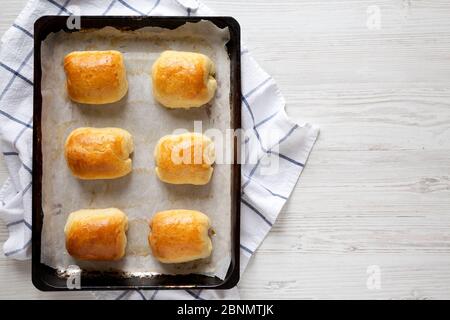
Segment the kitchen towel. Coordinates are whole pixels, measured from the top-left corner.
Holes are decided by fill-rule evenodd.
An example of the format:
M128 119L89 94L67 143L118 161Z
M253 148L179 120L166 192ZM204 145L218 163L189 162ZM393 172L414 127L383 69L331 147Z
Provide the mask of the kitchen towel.
M0 215L9 230L9 237L2 247L4 255L13 259L24 260L31 257L31 207L33 104L33 28L35 20L44 15L104 15L207 16L216 14L198 0L30 0L11 27L1 39L0 62L0 126L1 148L10 176L0 190ZM272 77L259 67L246 48L242 44L242 127L246 133L241 142L245 162L242 167L240 269L243 274L248 262L268 233L296 184L318 135L318 129L307 123L293 123L285 113L285 101ZM153 291L139 290L96 292L95 297L105 299L239 299L238 289L234 288L230 290L207 290Z

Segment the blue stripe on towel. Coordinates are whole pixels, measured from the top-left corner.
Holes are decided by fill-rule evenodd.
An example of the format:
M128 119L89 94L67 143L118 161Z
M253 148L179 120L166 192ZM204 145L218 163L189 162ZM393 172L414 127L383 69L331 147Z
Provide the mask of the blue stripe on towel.
M26 82L31 85L33 85L33 82L21 74L20 75L20 70L15 70L11 68L5 64L1 62L0 61L0 66L4 68L6 70L10 72L15 76L19 77L20 78ZM22 63L25 64L26 62L26 61ZM2 95L3 97L3 92Z
M26 127L22 128L22 129L17 136L14 141L13 144L16 150L17 148L18 150L17 143L22 135L23 135L24 132L28 126L31 126L32 129L33 117L31 117L31 118L28 122Z
M118 0L120 4L121 3L124 6L131 10L140 15L145 16L146 14L133 7L125 1L123 0Z
M248 93L243 96L246 98L248 98L250 96L259 89L265 84L273 78L269 76L268 78L263 81L254 88L248 92Z
M8 257L9 256L16 254L26 249L31 243L31 237L25 244L25 245L18 249L6 252L4 252L4 255Z
M147 300L145 296L142 292L141 290L137 289L136 292L140 295L143 300Z
M268 152L275 155L276 155L283 159L288 161L298 166L303 167L306 165L304 164L299 162L291 158L280 153L275 152L271 151Z
M259 216L270 226L274 225L273 224L272 222L267 219L264 215L253 206L245 200L242 198L241 197L241 202L245 204L245 205L251 209Z
M102 14L102 15L106 15L112 8L113 7L117 0L112 0L111 2L106 9Z
M29 31L18 25L14 23L12 26L21 31L30 37L33 38L33 34L29 32Z
M0 110L0 114L18 123L23 125L28 128L33 129L31 128L33 127L28 124L16 118L2 110Z
M147 14L148 15L154 11L159 4L160 2L160 0L156 0L155 4L154 5Z
M71 0L66 0L66 1L62 6L62 7L58 13L58 15L60 15L64 12L67 12L65 11L66 9L66 8Z
M197 300L204 300L204 299L200 297L201 291L200 289L198 292L199 293L196 293L190 290L185 290L186 292Z
M27 166L23 163L22 162L22 166L31 174L32 174L32 169Z
M120 300L124 297L130 292L128 291L123 291L125 292L122 292L119 294L120 295L116 297L115 300Z
M31 231L32 227L28 222L23 219L16 221L6 224L6 228L7 226L8 228L12 226L20 224L25 224L23 225L27 226Z
M71 15L73 14L62 5L53 0L47 0L47 1L60 9L60 13L59 11L58 15L62 13L63 12L67 13L67 14Z
M22 192L22 196L31 188L32 184L32 182L31 182L22 190L21 194Z
M260 126L273 118L279 113L279 110L276 111L276 112L254 125L254 128L256 128Z
M255 252L253 251L247 247L241 244L240 245L241 249L242 249L247 252L251 254L252 254Z

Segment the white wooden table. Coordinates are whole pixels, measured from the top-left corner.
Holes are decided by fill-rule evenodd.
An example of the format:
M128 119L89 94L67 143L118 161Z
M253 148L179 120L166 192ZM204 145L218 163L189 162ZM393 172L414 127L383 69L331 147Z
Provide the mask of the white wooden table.
M287 112L294 120L311 122L321 127L321 134L297 187L270 234L254 258L239 285L243 298L263 299L270 298L450 298L450 2L437 1L324 1L204 0L219 13L236 17L241 25L244 39L258 61L277 81L288 102ZM88 298L87 293L39 293L30 283L30 263L12 261L0 257L0 298ZM24 5L25 0L13 0L2 3L0 14L0 35L4 32ZM7 229L0 222L0 244L7 238ZM7 179L4 164L0 159L0 183ZM368 268L376 272L367 286ZM377 31L377 9L382 21Z

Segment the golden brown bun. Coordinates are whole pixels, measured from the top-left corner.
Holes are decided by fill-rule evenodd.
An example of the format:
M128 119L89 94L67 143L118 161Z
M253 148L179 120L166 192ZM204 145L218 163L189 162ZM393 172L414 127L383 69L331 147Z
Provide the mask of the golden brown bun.
M160 180L167 183L176 184L184 184L203 185L209 182L213 172L212 165L215 159L215 151L213 142L209 138L202 134L196 133L186 133L178 135L168 135L161 138L156 145L154 153L156 165L156 173Z
M89 209L76 211L71 213L68 218L65 226L66 248L69 254L76 259L85 260L116 260L120 259L124 256L127 241L125 232L126 233L128 226L128 220L126 215L118 209L114 208L106 209Z
M169 108L184 108L199 107L209 102L213 97L217 87L217 83L214 77L215 69L214 63L205 55L196 53L177 51L164 51L153 65L152 70L153 92L155 99L163 105Z
M76 129L70 133L65 143L65 155L67 163L74 176L83 179L112 179L124 176L132 171L132 160L128 157L133 151L133 140L131 135L128 131L118 128L90 128L89 127Z
M76 102L88 104L101 104L112 103L118 101L124 97L128 89L128 85L123 57L121 53L117 51L76 51L68 54L64 60L64 68L66 73L68 94L71 99Z
M212 244L209 236L210 222L209 218L204 214L198 211L190 210L169 210L156 213L150 223L151 232L149 236L149 244L155 258L164 263L179 263L191 261L208 257L211 253L212 249Z

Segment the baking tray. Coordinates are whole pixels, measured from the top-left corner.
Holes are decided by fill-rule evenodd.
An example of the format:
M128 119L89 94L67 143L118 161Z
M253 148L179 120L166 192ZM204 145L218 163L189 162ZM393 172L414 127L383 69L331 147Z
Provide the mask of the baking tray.
M231 261L226 275L224 279L196 274L182 275L157 275L150 277L125 276L116 272L98 272L82 270L80 286L75 286L75 290L109 290L142 289L226 289L234 287L239 279L240 221L240 188L241 182L240 165L238 160L240 144L236 138L234 142L234 162L231 166L231 242ZM42 199L42 166L41 123L42 100L41 91L41 44L50 33L61 31L68 32L80 32L67 27L67 17L61 16L43 16L36 21L34 27L34 58L33 147L32 222L32 281L35 287L43 291L63 291L70 290L67 285L69 276L60 274L57 270L41 263L41 237L43 220ZM230 105L231 119L230 128L235 129L241 128L241 87L240 48L240 27L237 21L231 17L152 17L130 16L81 16L81 29L98 29L109 26L121 30L135 30L145 27L160 27L170 29L174 29L188 22L209 21L221 28L229 27L230 39L226 45L230 61Z

